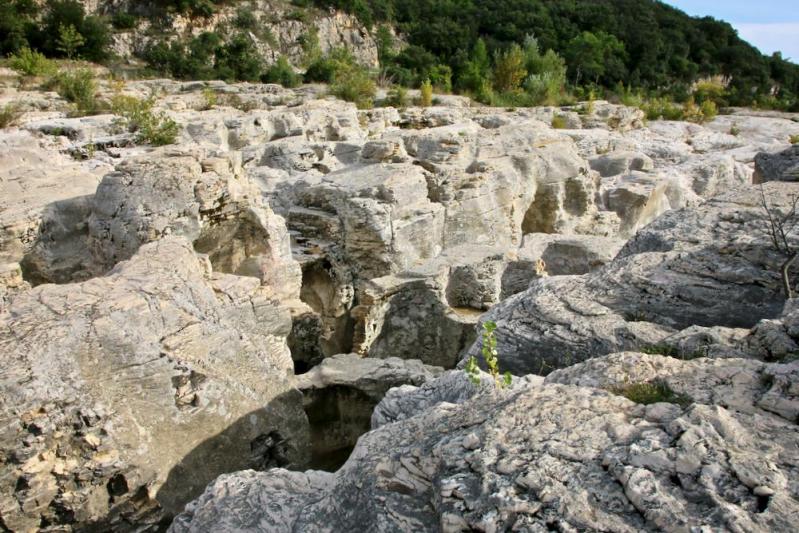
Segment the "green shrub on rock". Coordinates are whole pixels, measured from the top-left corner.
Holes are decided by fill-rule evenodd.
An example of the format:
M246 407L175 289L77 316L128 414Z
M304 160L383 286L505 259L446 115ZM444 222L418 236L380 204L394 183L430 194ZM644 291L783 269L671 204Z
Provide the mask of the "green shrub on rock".
M52 61L46 58L44 54L34 51L27 47L23 47L17 53L13 54L9 57L9 67L23 75L30 76L45 76L52 75L57 69L56 64Z
M87 69L79 69L75 70L67 70L59 72L52 81L55 86L57 93L75 106L76 114L82 116L96 114L102 111L102 105L96 96L97 86L93 73Z
M23 113L20 107L17 103L10 103L0 108L0 129L12 126L14 126Z
M130 132L136 134L136 142L161 146L175 143L180 129L178 124L163 112L157 113L153 112L154 99L141 99L134 97L120 94L113 97L111 107L112 112L120 117L118 125Z
M423 107L430 107L433 102L433 89L431 81L427 79L422 82L420 89L420 98L419 105Z
M276 83L288 88L298 87L301 83L303 79L297 74L284 56L280 56L275 64L270 67L261 77L261 81L265 83Z

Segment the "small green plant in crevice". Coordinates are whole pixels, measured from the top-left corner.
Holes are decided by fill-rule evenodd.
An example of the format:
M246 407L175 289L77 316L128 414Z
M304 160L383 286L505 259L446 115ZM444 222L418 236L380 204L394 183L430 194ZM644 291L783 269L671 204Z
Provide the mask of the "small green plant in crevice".
M638 404L647 405L664 402L676 404L684 408L691 404L693 400L689 396L677 393L672 390L668 384L662 381L657 380L648 382L626 383L608 388L607 390L613 394L624 397Z
M0 129L12 126L14 126L19 119L23 114L20 104L15 103L11 103L0 108Z
M222 95L218 95L219 105L231 107L244 112L249 112L258 108L258 103L251 100L244 100L237 94L224 94Z
M203 100L201 106L201 111L214 109L213 108L217 105L219 100L217 94L214 90L209 87L202 89L202 96Z
M637 310L624 313L624 317L625 321L630 322L644 322L649 321L649 315L643 311Z
M498 353L495 332L497 328L496 324L492 321L488 321L483 324L482 343L481 353L487 367L489 373L494 380L496 387L502 389L510 386L512 382L512 376L508 371L503 375L500 374ZM466 364L465 371L468 377L473 384L477 385L481 384L480 369L475 356L471 356Z
M179 125L164 113L157 113L153 112L154 99L140 99L135 97L123 95L115 95L112 100L112 112L120 117L117 125L136 135L136 142L150 144L156 146L161 146L175 143L180 129Z
M733 136L739 136L741 132L741 130L738 124L739 123L733 122L730 127L729 134Z
M791 135L789 139L789 141L792 145L799 144L799 135Z

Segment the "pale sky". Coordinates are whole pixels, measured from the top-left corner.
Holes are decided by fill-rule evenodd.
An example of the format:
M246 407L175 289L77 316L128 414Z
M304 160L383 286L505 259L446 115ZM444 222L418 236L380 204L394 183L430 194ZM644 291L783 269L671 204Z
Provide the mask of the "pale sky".
M785 57L799 63L799 11L796 0L666 0L666 3L673 5L693 16L709 16L729 22L737 29L741 37L760 49L763 53L770 54L776 51L781 51Z

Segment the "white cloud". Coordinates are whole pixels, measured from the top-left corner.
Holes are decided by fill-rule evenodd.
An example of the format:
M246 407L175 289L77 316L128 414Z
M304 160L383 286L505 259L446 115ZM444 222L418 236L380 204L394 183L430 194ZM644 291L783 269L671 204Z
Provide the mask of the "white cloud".
M786 22L784 23L732 23L742 38L759 48L762 52L769 55L776 51L782 52L784 58L789 58L795 62L799 63L799 22Z

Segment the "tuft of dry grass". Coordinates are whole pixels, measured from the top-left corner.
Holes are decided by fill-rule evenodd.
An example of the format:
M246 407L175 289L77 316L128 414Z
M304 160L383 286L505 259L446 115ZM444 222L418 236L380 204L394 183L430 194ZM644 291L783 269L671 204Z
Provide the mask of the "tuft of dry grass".
M627 383L608 388L608 391L612 393L626 398L636 403L646 405L663 402L676 404L685 407L692 403L692 399L686 395L676 393L671 389L667 383L660 381L653 381L649 382Z
M19 104L15 103L11 103L0 108L0 129L10 127L16 125L18 120L24 114Z

